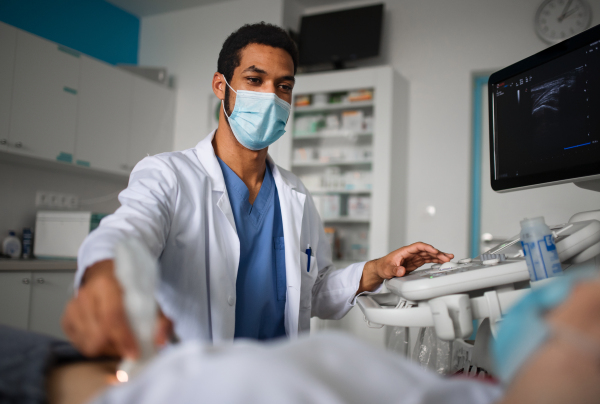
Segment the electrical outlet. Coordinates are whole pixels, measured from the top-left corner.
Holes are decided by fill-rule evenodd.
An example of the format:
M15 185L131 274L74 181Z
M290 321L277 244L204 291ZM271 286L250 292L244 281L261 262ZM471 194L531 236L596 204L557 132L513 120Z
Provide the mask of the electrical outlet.
M79 204L79 199L77 196L73 195L68 195L66 196L65 207L72 209L74 209L78 208Z
M43 207L57 209L74 209L78 208L79 200L78 196L69 194L64 194L52 192L38 191L36 194L36 207Z
M36 195L36 199L35 206L38 207L45 207L49 206L49 193L41 191L37 191Z
M49 194L49 198L50 202L49 201L49 206L53 208L60 208L61 206L61 199L60 194L59 194L51 193L53 194Z

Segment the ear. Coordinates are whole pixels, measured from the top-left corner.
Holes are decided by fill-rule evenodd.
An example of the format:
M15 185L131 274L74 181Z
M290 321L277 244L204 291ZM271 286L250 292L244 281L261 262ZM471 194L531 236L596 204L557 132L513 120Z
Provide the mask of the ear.
M226 84L224 78L222 74L218 72L215 72L213 76L212 84L212 88L214 93L220 100L224 100L225 96L225 88Z

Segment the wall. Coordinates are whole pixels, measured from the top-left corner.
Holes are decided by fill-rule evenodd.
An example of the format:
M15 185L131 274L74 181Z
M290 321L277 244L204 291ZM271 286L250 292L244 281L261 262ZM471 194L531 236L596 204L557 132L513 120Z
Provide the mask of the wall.
M1 0L0 5L0 20L6 23L76 50L111 64L123 63L130 64L137 64L138 56L139 18L103 0Z
M19 235L24 227L34 228L36 211L35 200L37 191L46 191L77 195L82 199L90 199L112 194L116 197L106 201L81 207L81 210L89 210L99 213L111 213L120 206L118 201L115 194L126 187L128 179L112 179L102 178L92 175L77 174L61 169L57 162L56 167L51 170L34 165L0 162L0 182L3 190L10 190L10 192L0 192L0 241L7 235L9 230L15 230Z
M263 21L281 25L283 17L283 0L233 0L146 17L141 20L139 61L141 65L158 66L167 66L170 73L176 75L177 97L177 105L175 125L175 150L193 147L209 133L209 124L206 120L209 108L209 102L213 96L211 87L212 77L216 70L218 55L222 45L227 36L244 24Z

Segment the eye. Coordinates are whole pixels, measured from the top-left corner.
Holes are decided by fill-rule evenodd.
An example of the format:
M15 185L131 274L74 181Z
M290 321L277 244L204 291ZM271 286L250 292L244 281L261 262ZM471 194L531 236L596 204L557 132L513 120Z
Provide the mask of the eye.
M280 88L285 92L291 92L293 89L293 87L289 85L285 84L281 84L283 85L280 85Z
M257 77L247 77L248 82L252 84L259 84L261 83L261 79Z

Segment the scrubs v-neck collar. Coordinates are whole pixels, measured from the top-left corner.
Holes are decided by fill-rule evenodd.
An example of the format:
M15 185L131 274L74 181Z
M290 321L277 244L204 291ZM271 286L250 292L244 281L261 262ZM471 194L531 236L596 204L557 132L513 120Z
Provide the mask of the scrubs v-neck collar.
M253 204L249 203L249 191L246 185L236 173L225 163L218 157L217 157L225 175L228 191L237 193L237 198L233 199L240 204L241 213L249 217L252 224L257 227L261 225L267 212L269 207L272 203L274 195L274 182L272 174L270 170L269 164L266 164L266 168L262 184L258 194Z

